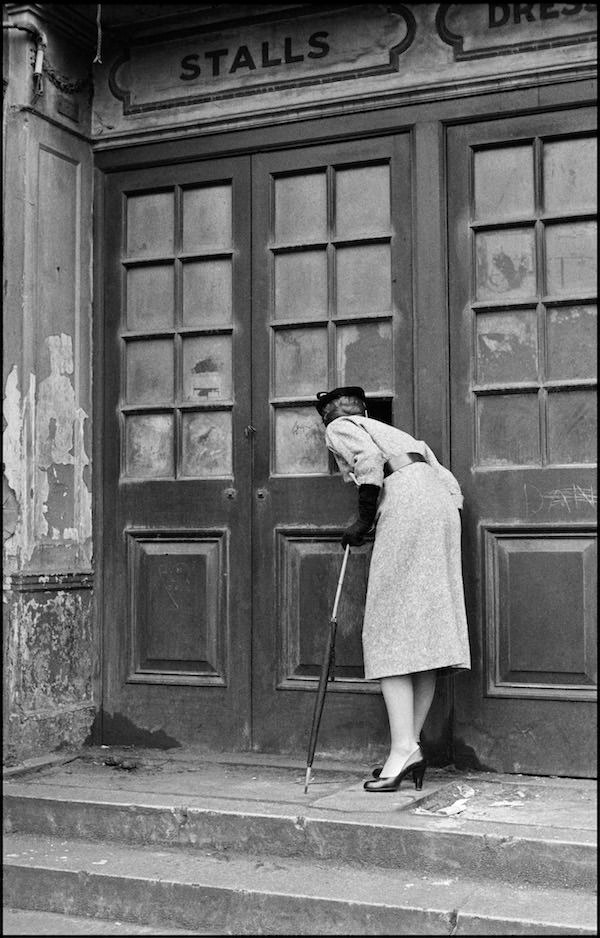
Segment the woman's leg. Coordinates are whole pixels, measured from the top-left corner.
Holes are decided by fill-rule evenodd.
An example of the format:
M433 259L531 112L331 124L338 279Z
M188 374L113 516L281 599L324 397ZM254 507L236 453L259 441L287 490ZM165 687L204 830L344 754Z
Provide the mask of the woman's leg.
M398 774L409 759L419 748L419 736L434 697L437 672L434 670L405 675L400 675L382 678L380 682L387 711L390 730L390 753L381 770L381 777L390 777ZM420 752L410 761L417 761L422 757Z
M415 734L415 720L413 675L408 674L385 677L379 680L387 711L390 731L390 753L382 768L381 777L383 778L397 775L405 765L407 761L418 748L418 738Z
M436 670L430 670L412 674L414 695L413 700L414 734L418 742L422 728L432 703L435 691L437 672Z

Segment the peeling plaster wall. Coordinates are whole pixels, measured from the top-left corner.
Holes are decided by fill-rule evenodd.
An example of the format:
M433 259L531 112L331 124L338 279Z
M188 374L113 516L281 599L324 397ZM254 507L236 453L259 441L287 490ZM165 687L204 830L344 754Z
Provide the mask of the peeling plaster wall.
M33 566L41 570L90 569L92 560L91 494L87 472L90 461L85 449L84 425L89 416L77 404L71 377L73 370L72 337L62 334L48 337L43 341L50 353L50 374L37 383L35 375L30 374L25 395L21 393L16 364L11 370L5 386L5 432L4 469L7 486L13 497L15 509L14 530L5 529L5 561L12 572ZM26 457L30 451L33 456L32 462Z
M4 30L5 63L4 258L3 449L4 761L15 762L66 746L80 746L89 735L97 709L97 639L93 616L92 492L91 487L91 354L92 160L89 140L92 45L44 7L10 4L4 7L4 20L41 29L46 37L45 61L55 80L45 71L42 95L36 95L33 74L34 35L24 30Z

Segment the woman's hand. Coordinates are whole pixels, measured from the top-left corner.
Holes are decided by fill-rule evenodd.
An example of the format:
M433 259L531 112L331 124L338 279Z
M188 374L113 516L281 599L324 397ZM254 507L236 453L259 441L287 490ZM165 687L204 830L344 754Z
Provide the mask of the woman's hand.
M371 528L375 520L378 499L380 491L380 487L372 484L363 484L359 486L359 516L357 520L345 530L341 540L342 546L359 546L364 542L364 537Z
M365 522L358 519L345 530L340 542L344 548L349 545L354 547L362 545L364 542L364 537L368 532L371 526Z

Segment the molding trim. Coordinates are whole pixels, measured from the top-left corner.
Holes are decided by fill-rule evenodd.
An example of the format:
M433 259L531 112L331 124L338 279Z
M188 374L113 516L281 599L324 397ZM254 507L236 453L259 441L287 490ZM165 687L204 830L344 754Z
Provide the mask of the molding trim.
M96 44L96 24L80 13L77 8L77 4L60 4L14 3L5 5L5 14L10 17L15 17L27 14L56 29L65 36L83 43L93 50Z
M320 526L311 528L283 525L275 527L277 584L276 593L276 607L283 620L279 642L277 691L306 691L314 694L321 675L293 673L293 666L302 663L294 655L295 641L298 636L293 626L300 626L290 599L296 593L291 582L292 570L290 548L294 545L331 545L332 554L337 548L343 529L339 527ZM380 686L378 681L368 681L364 677L344 676L337 669L334 680L327 683L327 693L380 694ZM359 549L360 553L368 556L372 548L372 537L368 537L363 548ZM323 641L325 644L325 630L323 630Z
M41 111L31 106L27 105L21 107L20 111L28 113L62 131L81 140L85 143L89 145L93 144L93 139L89 136L45 114Z
M13 591L21 593L30 592L43 592L73 590L92 590L94 582L94 573L58 573L52 574L30 573L16 573L6 577L6 586Z
M556 540L595 541L597 530L595 523L589 522L562 523L558 525L518 522L502 524L497 522L481 521L479 525L482 550L482 593L480 599L482 610L481 619L484 629L486 650L485 655L486 688L483 696L490 698L510 698L543 699L561 701L597 701L597 686L591 681L574 682L544 681L542 673L518 680L509 673L505 678L501 674L501 640L509 641L505 630L509 627L508 613L504 607L505 618L502 617L503 599L501 579L502 571L500 544L502 540L513 542L541 541L549 544Z
M150 528L131 526L122 531L127 543L128 565L128 656L129 664L125 684L190 685L220 687L227 687L227 661L229 642L229 602L227 568L229 557L229 528L211 526L205 529L165 528ZM193 557L202 556L202 548L212 547L212 553L205 552L207 584L205 618L209 632L206 639L208 648L212 653L212 660L181 661L178 667L170 668L167 661L146 660L141 634L138 629L142 618L139 614L140 595L147 583L143 576L142 562L144 545L156 548L167 542L172 545L171 556L177 556L176 546L197 545L198 549ZM156 567L157 558L163 556L159 549L154 555L154 569L146 572L160 578L163 574ZM176 581L170 584L175 591L179 589L180 583ZM210 581L216 584L211 595ZM191 555L183 551L179 555L183 557ZM174 620L169 628L176 628L177 624ZM153 557L151 553L146 555L147 561Z
M92 136L92 146L95 153L136 145L175 141L189 138L191 133L198 138L219 133L289 124L314 119L321 119L365 113L395 107L403 107L445 102L483 95L495 95L508 92L518 92L575 81L594 82L591 92L583 100L595 103L597 72L595 65L591 64L576 68L572 66L528 72L520 75L466 80L462 85L454 81L424 89L396 89L376 95L354 96L352 100L294 106L293 112L285 105L261 113L237 114L227 119L220 117L200 121L197 115L188 121L168 127L152 127L139 130L125 130L110 135Z

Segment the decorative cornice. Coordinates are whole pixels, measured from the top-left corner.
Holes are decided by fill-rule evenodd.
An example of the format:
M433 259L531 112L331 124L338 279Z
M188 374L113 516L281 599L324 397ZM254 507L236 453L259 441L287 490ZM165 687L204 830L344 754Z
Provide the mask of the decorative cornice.
M9 17L17 17L27 14L42 22L55 28L65 36L83 43L93 49L96 42L96 26L93 22L78 11L77 4L40 4L34 3L24 4L10 3L4 5L5 14Z
M356 114L398 106L402 107L448 101L501 92L515 92L574 81L597 82L597 67L592 63L583 65L554 67L510 75L468 79L461 83L454 80L427 88L395 88L379 94L356 95L350 100L295 105L291 114L287 105L261 112L232 115L226 119L220 116L213 119L194 119L166 127L152 127L134 131L130 129L112 134L92 137L93 150L98 153L137 144L172 142L194 135L200 137L226 131L256 129L275 124L284 124L307 120ZM596 103L596 87L589 100Z

